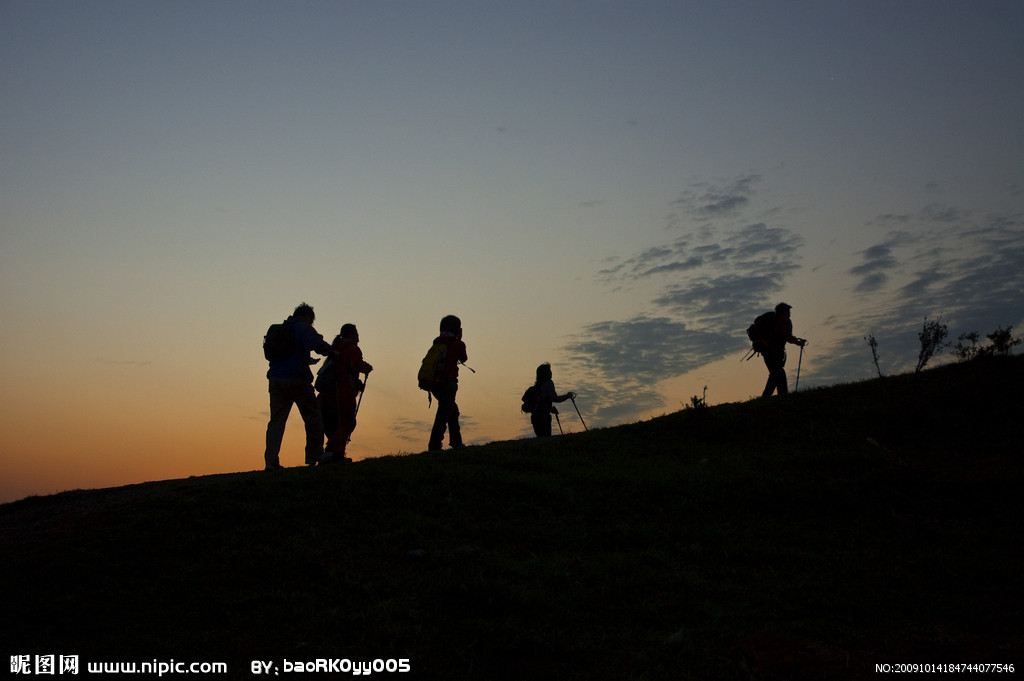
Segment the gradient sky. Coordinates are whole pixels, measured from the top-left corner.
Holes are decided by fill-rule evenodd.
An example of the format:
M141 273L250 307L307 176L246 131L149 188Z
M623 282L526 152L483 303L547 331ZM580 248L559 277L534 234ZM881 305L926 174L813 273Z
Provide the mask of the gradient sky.
M262 468L268 403L261 335L304 300L316 307L316 327L329 341L346 321L359 325L364 356L373 366L350 451L354 458L424 450L432 414L413 376L444 314L462 317L472 373L463 370L460 393L465 438L475 444L530 434L518 400L540 362L551 361L558 391L572 389L591 429L675 411L708 386L708 403L744 400L760 392L767 374L761 361L741 362L752 317L782 300L792 304L796 334L811 340L802 360L800 388L868 378L876 373L864 335L877 336L883 372L913 368L922 319L943 316L952 336L1024 323L1024 2L1007 1L708 2L196 1L0 1L0 501L58 491ZM281 455L285 466L302 464L302 422L293 411ZM568 402L562 427L582 430Z

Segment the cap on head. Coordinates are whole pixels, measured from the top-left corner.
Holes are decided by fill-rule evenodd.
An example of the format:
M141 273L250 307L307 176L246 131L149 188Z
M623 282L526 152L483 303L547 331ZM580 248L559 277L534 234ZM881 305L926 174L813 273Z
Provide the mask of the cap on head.
M791 310L793 307L783 302L781 302L775 306L775 312L783 312Z

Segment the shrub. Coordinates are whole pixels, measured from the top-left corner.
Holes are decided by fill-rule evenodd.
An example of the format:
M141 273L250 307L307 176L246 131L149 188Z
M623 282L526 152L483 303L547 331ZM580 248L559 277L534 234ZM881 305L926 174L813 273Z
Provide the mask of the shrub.
M879 365L879 356L877 351L878 345L877 339L871 334L870 334L863 339L867 342L871 349L875 366L880 378L883 376Z
M1012 325L1004 329L1000 327L991 334L986 336L992 343L992 348L994 353L1000 355L1009 355L1013 347L1024 342L1020 337L1016 338L1012 338Z
M707 408L706 397L708 386L704 386L703 391L703 396L697 396L695 395L691 397L691 403L685 406L686 409L692 409L699 410Z
M976 332L960 334L957 345L953 349L951 353L961 361L969 361L991 353L991 348L987 348L978 345L980 335ZM965 341L969 341L969 345L965 344Z
M923 326L921 331L918 335L920 342L920 349L918 362L914 373L919 373L925 366L934 353L940 350L947 345L945 339L948 334L948 326L942 322L940 318L929 322L926 316L924 319Z
M952 354L962 361L968 361L982 357L1001 355L1005 356L1010 354L1013 347L1022 343L1022 338L1012 338L1012 326L1005 329L1001 327L986 336L991 342L989 346L979 346L980 334L973 332L961 334L958 344L952 349ZM970 342L968 346L964 341Z

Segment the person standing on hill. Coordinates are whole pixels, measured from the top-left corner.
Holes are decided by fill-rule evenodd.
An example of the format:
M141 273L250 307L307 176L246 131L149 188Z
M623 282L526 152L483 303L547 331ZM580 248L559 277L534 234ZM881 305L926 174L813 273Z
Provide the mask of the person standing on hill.
M286 349L279 355L269 359L270 365L267 373L270 401L270 417L266 432L265 471L283 469L279 459L279 455L287 420L293 404L297 406L304 422L306 438L305 451L305 463L312 466L323 455L324 432L321 414L313 387L313 376L309 366L320 361L310 358L310 352L314 351L323 356L332 356L336 353L313 327L315 316L313 308L305 303L301 303L284 323Z
M462 340L461 320L457 316L449 315L440 320L440 334L433 343L446 345L442 364L438 369L438 382L430 388L430 392L437 401L437 410L429 438L428 451L438 451L442 449L445 432L447 429L450 446L454 449L464 448L459 421L460 411L455 399L458 389L459 364L468 361L466 344Z
M767 398L777 391L780 396L788 393L788 383L785 370L787 342L802 347L807 344L806 339L794 337L791 316L791 306L785 303L779 303L774 310L758 317L754 325L759 330L758 337L753 344L754 349L762 355L769 374L762 396Z
M545 363L538 366L536 372L536 381L534 387L534 397L535 401L531 414L531 422L537 437L550 437L552 433L551 422L551 415L559 413L552 403L561 402L575 398L575 393L569 392L562 395L558 395L554 386L551 367L549 363Z
M324 457L319 460L320 464L349 461L345 454L346 445L356 425L357 394L363 390L364 385L359 379L359 373L368 375L374 368L363 360L362 352L358 345L359 335L355 325L350 323L342 326L331 347L336 351L337 357L326 362L317 379L317 388L320 392L319 398L327 439Z

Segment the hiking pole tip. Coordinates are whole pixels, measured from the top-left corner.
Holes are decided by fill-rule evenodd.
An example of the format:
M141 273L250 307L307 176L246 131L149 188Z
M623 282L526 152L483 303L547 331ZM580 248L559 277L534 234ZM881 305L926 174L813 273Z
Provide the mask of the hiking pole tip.
M589 430L586 425L583 419L579 409L575 402L575 393L570 393L571 397L570 398L577 412L580 419L581 423L584 427L585 431Z

